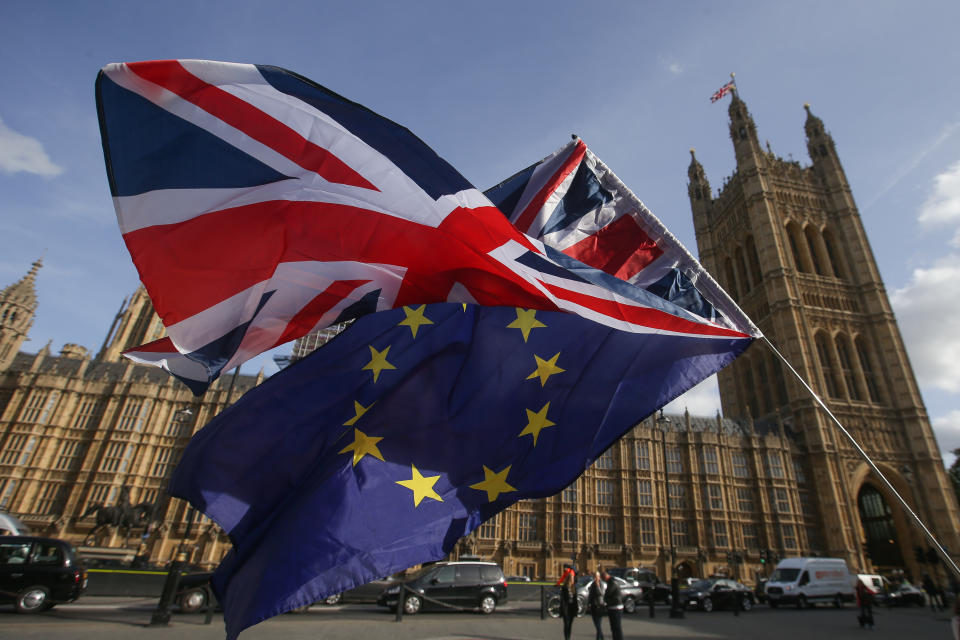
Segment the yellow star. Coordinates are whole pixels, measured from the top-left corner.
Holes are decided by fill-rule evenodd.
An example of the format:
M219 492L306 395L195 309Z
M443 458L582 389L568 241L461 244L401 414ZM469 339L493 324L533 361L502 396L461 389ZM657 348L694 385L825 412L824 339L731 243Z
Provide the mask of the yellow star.
M528 423L518 437L529 434L533 436L533 441L535 447L536 445L538 436L541 430L555 425L555 423L549 420L546 416L550 404L548 401L538 412L534 412L526 408Z
M485 477L484 481L470 486L471 488L487 492L488 501L493 502L501 493L512 492L517 490L505 481L512 465L510 465L500 472L496 473L484 465L483 467Z
M516 308L517 315L517 319L508 324L506 328L513 328L520 329L522 333L524 342L527 342L530 332L534 328L544 328L547 326L535 318L536 310Z
M551 375L560 373L566 370L556 366L556 362L560 354L560 351L549 360L544 360L535 354L535 358L537 366L536 370L527 377L528 380L538 377L540 378L541 386L545 386L546 381Z
M359 419L363 415L372 407L375 402L370 405L365 407L358 402L354 401L355 416L344 423L344 426L351 426L356 423Z
M354 433L355 441L343 449L338 453L342 454L353 450L353 466L356 466L358 462L362 459L364 455L370 455L384 462L384 459L376 444L384 438L380 437L371 437L355 428Z
M425 304L416 309L412 309L405 305L403 309L406 316L404 320L397 325L410 326L414 340L420 326L424 324L434 324L432 321L424 316Z
M373 379L376 384L380 372L386 369L395 369L397 368L386 360L390 347L389 345L381 352L377 351L372 345L368 345L371 352L371 361L362 368L362 370L369 370L373 371Z
M396 481L396 483L413 491L414 505L415 507L419 505L423 498L429 498L443 502L442 498L437 494L433 488L434 485L440 477L440 475L425 477L421 475L414 465L411 465L412 469L412 478L409 480Z

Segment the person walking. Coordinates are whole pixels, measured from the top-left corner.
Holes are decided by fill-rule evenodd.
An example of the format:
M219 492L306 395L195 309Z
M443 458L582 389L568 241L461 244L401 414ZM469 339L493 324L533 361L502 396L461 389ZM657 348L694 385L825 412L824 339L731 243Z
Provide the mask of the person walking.
M577 614L578 607L574 572L570 571L565 573L563 577L563 582L560 589L560 612L563 623L564 640L570 640L573 622Z
M606 590L606 583L603 582L599 571L595 571L593 578L588 590L588 605L590 609L591 616L596 629L596 640L603 640L602 624L606 611L606 605L604 599L604 594Z
M604 594L604 598L611 631L612 640L623 640L622 623L622 616L624 607L622 593L619 585L613 577L603 570L601 575L606 585L606 589Z
M860 628L874 629L874 621L872 611L873 592L861 579L856 578L856 597L859 610L858 620Z

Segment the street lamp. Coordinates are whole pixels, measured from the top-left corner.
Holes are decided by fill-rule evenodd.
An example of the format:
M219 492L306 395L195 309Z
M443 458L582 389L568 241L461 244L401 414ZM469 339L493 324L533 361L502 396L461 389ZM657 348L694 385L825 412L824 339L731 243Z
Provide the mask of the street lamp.
M671 583L671 601L670 618L683 618L684 615L679 602L679 585L676 573L676 557L674 539L672 510L669 477L669 462L667 458L666 431L671 420L665 417L661 408L656 423L662 435L664 463L665 488L667 499L668 532L670 543Z

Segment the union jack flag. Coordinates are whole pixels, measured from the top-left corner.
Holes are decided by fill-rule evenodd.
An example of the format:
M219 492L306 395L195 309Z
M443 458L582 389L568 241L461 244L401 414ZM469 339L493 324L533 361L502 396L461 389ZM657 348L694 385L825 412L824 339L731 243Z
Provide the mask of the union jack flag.
M200 393L225 369L232 368L269 349L336 322L374 311L430 302L470 302L572 312L602 324L631 332L746 338L744 331L701 318L642 291L613 291L603 279L570 270L540 243L519 232L482 193L408 130L296 74L278 67L191 60L109 64L97 76L97 105L111 191L124 240L168 336L127 353L128 357L164 367Z
M606 279L609 287L622 290L627 287L617 279L643 289L709 321L757 335L759 331L702 266L624 183L578 138L552 154L484 192L519 230L547 246L585 264L574 267L579 275L589 272L610 274L618 280Z
M711 103L714 103L718 101L722 98L728 93L734 90L736 86L733 80L731 80L721 87L712 95L710 99Z

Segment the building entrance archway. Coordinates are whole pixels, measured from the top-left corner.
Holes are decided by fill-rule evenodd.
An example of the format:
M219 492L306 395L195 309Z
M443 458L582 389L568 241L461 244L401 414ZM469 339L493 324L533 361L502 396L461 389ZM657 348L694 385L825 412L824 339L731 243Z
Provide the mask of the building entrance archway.
M875 568L900 568L904 567L904 560L897 539L896 529L890 506L879 490L871 484L864 484L859 491L857 500L859 515L866 537L866 552Z

